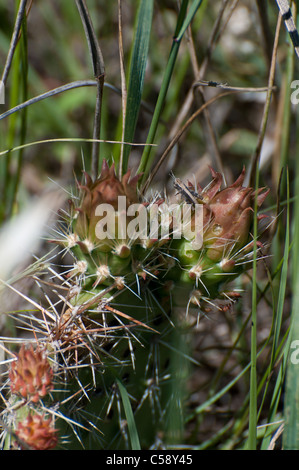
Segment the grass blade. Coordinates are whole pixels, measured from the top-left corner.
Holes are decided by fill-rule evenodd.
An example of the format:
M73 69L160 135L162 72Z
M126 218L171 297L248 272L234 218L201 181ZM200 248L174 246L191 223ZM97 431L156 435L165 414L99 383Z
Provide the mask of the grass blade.
M143 87L148 53L151 28L153 11L153 0L141 0L137 14L136 26L129 72L125 122L124 135L124 140L129 142L133 141L140 108ZM123 174L127 171L129 155L131 149L130 146L125 146L123 153L123 160L120 164Z
M257 244L256 246L257 238L257 199L255 202L254 231L254 244L253 265L252 288L252 315L251 320L252 324L251 329L251 359L250 382L250 393L249 416L249 435L247 445L249 450L256 450L256 441L257 437L256 433L257 419L257 373L256 369L257 363L257 276ZM256 187L258 187L258 170L256 176Z
M284 415L285 423L283 437L283 448L286 450L299 450L299 409L298 404L299 388L298 365L298 352L299 328L299 268L298 264L299 246L299 206L297 197L295 201L293 217L293 237L294 243L293 248L292 259L294 260L292 268L292 289L293 295L292 304L291 321L290 344L291 349L295 348L288 359L287 367L286 386L285 396ZM298 196L299 185L299 167L297 162L296 167L296 172L294 180L294 194ZM299 147L297 142L296 149L295 161L298 162L299 151ZM297 132L298 134L299 126L299 113L297 107Z
M125 414L128 426L129 434L131 442L131 446L132 450L139 450L141 449L137 430L133 413L129 397L126 389L122 383L117 377L116 379L117 385L118 385L121 396Z
M28 78L27 47L26 16L24 13L21 19L19 34L20 40L15 43L15 48L13 51L13 56L9 68L11 71L11 81L10 100L13 105L19 102L20 98L23 101L27 99L27 82ZM10 152L4 162L4 184L3 197L1 202L3 206L0 217L8 218L12 215L13 207L17 198L17 192L19 184L22 165L22 149L19 150L16 162L16 168L13 169L15 163L12 160ZM18 139L21 145L24 143L26 135L26 110L23 110L19 117L16 115L10 118L7 136L8 147L13 148L15 139Z
M183 0L181 4L175 34L168 61L162 83L148 135L146 144L153 143L160 118L165 102L166 96L176 61L182 37L199 7L201 6L202 0L194 0L187 15L187 9L188 1ZM146 146L142 156L138 172L143 173L142 183L144 183L150 171L151 165L152 167L153 156L150 156L150 147Z
M102 99L105 70L104 61L99 43L96 36L91 19L89 15L85 0L76 0L77 7L79 11L85 32L89 48L93 66L94 75L97 81L97 95L95 107L95 112L93 134L93 138L94 140L92 148L91 170L94 180L98 175L99 161L100 157L99 153L100 147L100 143L96 140L100 138L101 119Z

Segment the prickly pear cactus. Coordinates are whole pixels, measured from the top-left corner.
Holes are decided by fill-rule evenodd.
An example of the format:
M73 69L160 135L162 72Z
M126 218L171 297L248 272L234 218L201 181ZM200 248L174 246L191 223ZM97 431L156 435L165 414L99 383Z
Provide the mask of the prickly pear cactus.
M72 380L72 392L77 402L77 395L82 393L82 384L92 383L92 391L89 391L84 413L99 417L98 425L104 436L78 429L72 443L73 447L82 444L87 447L126 448L130 445L126 418L117 380L123 384L130 398L137 429L144 429L140 436L140 444L144 449L154 445L159 431L164 438L168 425L165 419L167 408L171 407L171 375L172 338L176 322L170 309L168 283L160 280L168 271L171 259L162 249L170 240L160 237L159 220L155 238L149 238L142 227L142 221L149 220L153 204L139 200L137 188L138 176L130 179L130 172L124 175L121 181L115 176L114 165L109 168L105 160L99 177L94 183L86 173L84 185L79 185L79 199L70 201L70 213L60 230L64 237L56 241L72 256L73 262L67 278L73 289L68 307L61 317L60 324L55 330L55 337L59 344L58 351L65 350L62 359L68 370L67 388L69 387L73 367L79 375ZM68 402L68 407L63 412L70 420L77 421L79 411ZM83 331L88 335L88 344L75 345L72 337ZM141 213L138 230L131 226L134 220L129 211L132 207ZM148 424L144 430L145 416ZM158 198L157 207L163 202ZM72 349L76 350L77 357L73 354ZM88 348L90 358L86 358ZM172 420L176 410L172 410ZM98 332L102 337L98 341Z
M67 273L57 275L61 282L57 288L59 300L50 302L50 307L42 311L45 320L38 323L40 343L52 369L50 373L40 357L37 361L39 365L32 374L44 385L40 392L33 389L34 394L25 402L26 413L13 422L21 440L31 446L29 436L35 426L41 448L50 448L58 443L62 448L113 449L124 449L136 446L144 449L164 447L171 443L183 443L183 418L185 386L189 373L189 339L192 309L198 319L201 311L214 300L226 295L227 284L251 266L252 242L251 230L255 197L259 207L268 193L263 189L257 191L243 187L244 170L234 184L221 190L222 176L212 170L212 182L205 188L184 185L179 192L179 210L188 205L191 229L179 238L175 236L174 213L168 209L167 201L157 197L152 200L142 200L138 193L138 176L132 178L129 171L120 179L116 178L115 169L104 161L99 178L94 182L86 173L85 184L79 184L79 195L71 200L59 228L60 235L53 241L61 247L60 255L69 257L71 264ZM24 400L22 384L22 361L12 369L11 377L15 378L18 372L21 379L11 387L12 395ZM49 419L40 413L47 408L57 428L51 427ZM196 205L201 209L202 221L199 228L196 216ZM43 399L44 406L36 409L36 399ZM164 231L166 218L170 231ZM47 392L49 397L46 407L44 397ZM198 245L198 231L202 241Z
M175 268L175 274L174 279L179 280L178 287L189 292L192 285L194 289L190 298L191 303L200 306L214 298L221 296L224 292L227 284L251 266L253 239L251 232L253 217L253 209L256 196L258 208L263 203L269 191L261 187L256 195L252 188L243 187L245 168L237 179L231 186L221 189L223 179L221 174L211 169L211 173L213 178L210 184L204 189L198 184L196 188L189 182L189 187L197 203L202 205L203 214L202 237L203 242L199 249L194 249L190 241L183 239L177 242L175 248L177 258L179 262L180 269ZM182 292L175 291L182 297Z

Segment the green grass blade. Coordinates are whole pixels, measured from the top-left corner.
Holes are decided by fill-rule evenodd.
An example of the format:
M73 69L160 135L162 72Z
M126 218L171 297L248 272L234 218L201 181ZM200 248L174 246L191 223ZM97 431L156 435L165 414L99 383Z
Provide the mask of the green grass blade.
M22 101L26 101L28 92L28 59L27 36L27 20L25 15L22 24L22 32L20 45L21 49L21 95ZM23 163L23 151L21 148L18 153L16 174L13 180L12 185L11 206L17 202L17 197L18 189L21 178L21 174ZM20 114L20 145L25 143L27 128L27 110L25 107ZM13 207L11 207L12 212Z
M299 273L298 266L299 244L299 206L297 197L294 205L292 217L293 227L292 226L293 238L293 249L292 258L293 262L292 271L292 304L291 321L289 341L290 349L290 355L287 350L285 355L286 365L286 381L285 388L284 417L283 448L287 450L299 450L299 411L298 402L299 390L298 367L296 349L293 353L292 348L295 345L297 349L296 342L299 338ZM281 166L286 162L289 153L290 131L291 107L291 100L289 95L291 83L295 75L295 67L292 47L288 55L286 82L288 86L285 99L283 122L284 126L282 134ZM294 195L298 195L299 185L299 165L296 163L295 168L295 172ZM299 150L298 141L296 144L296 153L294 161L298 162ZM299 113L297 108L296 122L297 134L299 129ZM295 359L293 355L295 351Z
M299 392L298 369L297 359L295 362L291 360L293 353L291 353L288 365L287 373L286 388L284 412L285 424L283 438L283 446L285 450L299 450L299 415L298 398ZM298 341L299 335L299 318L298 314L299 310L299 294L298 296L299 285L298 280L295 285L297 290L294 292L293 309L293 315L292 336L291 349L294 341Z
M148 144L153 144L161 114L165 103L167 93L177 57L182 37L193 18L197 10L200 6L203 0L194 0L187 14L187 9L188 1L183 0L181 6L179 14L173 42L168 60L156 106L146 142ZM143 174L142 182L144 183L150 171L154 156L150 155L151 147L147 145L143 153L138 171Z
M285 377L286 359L290 344L290 334L285 342L284 337L280 344L280 338L284 307L286 296L286 292L288 277L289 256L290 250L290 224L289 189L289 185L288 172L286 185L287 189L287 204L286 223L285 242L283 262L282 264L277 305L275 305L275 320L273 336L273 344L271 354L271 359L269 367L268 378L265 389L266 393L270 380L270 374L272 374L276 362L279 358L281 348L281 344L283 344L283 355L276 381L275 387L272 395L268 418L268 422L274 422L276 419L277 410L279 405ZM267 449L270 443L271 436L270 432L266 432L261 445L261 449Z
M186 422L188 422L192 420L196 415L198 415L207 409L214 403L216 402L223 396L241 379L243 375L247 373L250 368L250 363L243 368L241 372L219 391L209 398L203 403L195 408L195 410L186 418Z
M249 415L249 432L247 446L249 450L256 450L257 428L257 373L256 369L257 361L257 236L258 232L257 223L257 197L255 198L254 217L254 231L253 229L254 242L252 286L252 315L251 320L252 324L251 329L251 359L250 382L250 392ZM255 188L259 188L259 172L257 168L256 177Z
M288 278L289 252L290 250L290 234L289 225L290 219L289 196L289 186L288 173L287 175L287 203L286 222L285 241L283 261L279 286L278 300L277 302L275 323L274 334L274 341L272 354L271 363L273 367L276 359L276 352L279 340L281 329L286 293Z
M132 450L141 450L140 441L139 443L139 438L133 413L129 397L126 389L122 383L117 377L116 379L117 385L118 385L121 396L125 414L128 426L129 436L130 436L131 446Z
M28 77L27 48L26 17L24 17L22 23L22 32L19 43L17 45L12 63L12 85L10 95L11 103L14 104L18 103L20 99L24 102L27 98L27 91L28 87L27 83ZM5 163L5 173L4 180L5 188L3 196L4 210L6 218L10 217L13 211L13 207L16 201L22 167L23 155L23 151L20 147L15 163L13 161L10 152L7 156ZM27 117L27 110L23 109L20 115L11 116L9 123L9 129L7 141L10 148L14 147L16 140L22 145L25 141L27 124L26 115ZM11 169L15 165L15 170Z
M100 155L100 144L96 139L100 138L101 121L102 101L105 71L104 59L102 53L88 10L85 0L76 0L77 7L79 11L82 22L85 32L92 61L94 73L94 75L97 81L97 95L95 107L95 112L93 132L93 137L94 141L92 147L91 172L94 179L97 179L98 174Z
M180 41L191 22L193 18L201 4L203 0L194 0L187 13L182 25L181 25L179 33L176 36L176 41Z
M293 230L294 243L292 259L294 260L292 272L292 284L293 296L291 320L291 337L290 348L295 347L295 351L292 351L288 360L284 411L285 424L283 436L283 447L287 450L299 450L299 413L298 398L299 394L298 355L296 349L298 352L299 328L299 268L298 264L299 246L299 205L297 199L295 203L293 218L294 225ZM299 195L299 166L297 162L296 169L296 173L294 193ZM299 130L299 114L297 111L297 133ZM297 144L297 159L294 161L298 162L299 152L299 147Z
M96 80L78 80L56 88L41 94L30 99L11 108L0 115L0 121L15 113L20 111L29 106L43 100L72 89L80 87L97 86ZM112 85L106 84L106 86L110 87Z
M124 141L131 142L133 141L140 108L146 68L149 46L153 12L153 0L141 0L137 14L137 18L131 59L130 64L128 80L128 87L126 109L126 113L124 133ZM130 146L125 146L123 153L123 161L120 163L122 167L122 175L126 172L128 166L129 154L131 149Z

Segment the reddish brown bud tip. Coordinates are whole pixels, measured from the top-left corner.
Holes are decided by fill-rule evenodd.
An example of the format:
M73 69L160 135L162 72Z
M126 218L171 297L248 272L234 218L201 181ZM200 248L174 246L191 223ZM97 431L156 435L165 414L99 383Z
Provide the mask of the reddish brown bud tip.
M137 183L141 175L137 175L132 178L130 170L123 176L121 180L116 176L114 163L109 167L107 161L103 160L100 176L93 182L89 175L85 174L86 186L80 186L81 191L83 191L83 195L81 204L78 209L78 216L75 225L75 230L81 240L88 238L94 242L96 241L95 227L100 219L95 213L98 206L102 204L108 204L117 209L119 201L118 196L125 196L127 207L132 204L138 202Z
M11 368L9 374L11 392L31 401L36 402L50 391L53 389L53 371L49 364L45 353L38 348L35 351L32 345L27 348L23 345L20 350L16 360L11 364Z
M244 166L241 173L234 183L221 190L222 178L221 174L211 169L213 180L202 192L203 201L204 245L208 248L207 257L215 261L219 261L229 253L235 252L246 245L249 240L255 201L256 197L258 208L263 203L270 190L263 188L259 188L256 193L252 188L243 186L245 174L245 168Z
M25 420L18 423L16 434L21 441L21 445L22 447L22 442L31 448L35 450L49 450L55 448L58 442L57 431L53 426L51 417L46 419L43 415L35 414L33 415L29 414Z

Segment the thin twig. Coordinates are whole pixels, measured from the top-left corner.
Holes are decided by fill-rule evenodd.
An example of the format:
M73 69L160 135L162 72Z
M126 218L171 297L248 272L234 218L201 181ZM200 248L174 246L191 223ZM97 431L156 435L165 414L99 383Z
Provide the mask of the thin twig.
M89 48L92 60L94 73L97 83L97 93L95 111L93 133L93 140L91 164L91 172L94 179L98 176L98 172L100 155L99 154L100 146L99 142L101 122L101 116L102 100L105 71L104 62L101 50L88 11L85 0L76 0L77 7L79 11L82 22L85 32Z
M276 431L271 439L267 450L274 450L275 448L276 443L278 439L279 439L283 432L284 428L284 423L282 423Z
M224 26L218 32L218 28L220 28L220 24L219 19L222 18L223 13L222 8L219 13L212 31L208 44L207 53L210 59L213 51L219 41L227 23L231 16L239 0L235 0L234 4L230 8L228 16ZM191 86L188 92L183 104L170 133L170 139L172 139L178 131L183 122L187 115L194 101L194 93L193 86ZM197 80L202 79L205 73L208 64L208 60L204 60L201 66L198 74L195 74ZM194 60L195 48L196 47L190 48L192 63L194 65ZM192 40L191 36L188 40Z
M225 11L229 4L228 0L223 0L220 10L213 28L204 60L200 68L197 64L197 60L193 65L196 79L200 79L204 76L213 52L239 0L234 1L230 11L228 18L225 23L224 27L221 27ZM222 173L225 182L226 182L224 168L217 142L216 134L210 115L209 109L204 109L202 124L204 128L204 135L206 135L208 147L209 147L213 167ZM206 101L204 88L195 88L202 104ZM189 47L191 50L196 48L193 41L189 41ZM196 57L195 51L191 56Z
M122 19L121 0L118 0L118 14L119 36L119 51L120 63L121 85L122 109L122 135L121 140L124 141L125 123L126 108L127 100L127 93L125 73L124 64L123 38L122 35ZM124 145L122 143L121 148L119 166L119 179L121 180L122 176L123 160Z
M27 3L27 0L21 0L17 15L13 33L11 40L10 46L6 61L2 75L1 81L5 84L11 67L12 61L15 51L19 38L26 7Z
M186 122L183 127L179 130L175 136L168 145L156 165L151 172L140 192L144 194L151 183L154 177L162 164L169 154L172 149L176 144L184 133L190 126L193 122L204 110L218 99L243 91L244 92L249 91L245 88L241 88L236 90L229 90L225 92L215 96L208 101L203 104L198 110L194 112ZM269 89L265 87L263 88L256 88L255 91L264 92Z
M218 14L210 36L205 56L200 68L199 72L197 76L198 78L202 78L205 74L213 52L219 41L221 36L227 25L227 24L231 17L233 12L236 7L239 0L235 0L230 7L229 11L228 16L222 27L221 26L226 8L230 5L228 0L223 0L220 10Z
M271 66L271 49L273 42L273 38L272 31L270 27L268 18L267 9L267 0L256 0L256 2L259 13L261 25L261 29L262 35L264 39L264 52L268 65Z
M268 87L266 99L261 126L255 151L252 157L251 166L249 173L249 185L253 187L255 186L256 176L257 169L260 157L261 150L265 135L267 125L269 110L271 102L272 93L275 75L276 60L280 27L281 29L282 18L280 14L278 17L275 34L272 56L269 76L268 83Z
M38 141L34 141L8 149L4 150L5 151L0 151L0 156L6 155L7 153L19 150L28 147L42 144L60 142L72 142L70 143L86 142L93 143L95 139L87 138L57 138L55 139L47 139ZM144 143L126 142L114 140L97 139L98 143L121 144L132 146L140 147L145 146L149 146L156 147L156 144Z
M56 88L34 97L12 108L0 115L0 120L4 119L10 115L16 112L21 110L26 107L47 98L78 87L87 86L97 86L97 82L94 80L78 80Z

